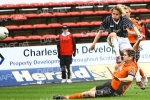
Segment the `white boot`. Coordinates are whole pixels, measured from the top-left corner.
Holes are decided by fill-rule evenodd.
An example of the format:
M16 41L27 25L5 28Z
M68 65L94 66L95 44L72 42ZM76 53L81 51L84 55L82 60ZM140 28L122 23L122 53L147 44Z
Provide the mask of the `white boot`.
M146 87L148 84L148 80L147 75L145 75L144 84Z
M72 83L72 81L73 80L69 79L68 78L67 83Z
M62 79L61 83L65 83L66 81L66 79Z

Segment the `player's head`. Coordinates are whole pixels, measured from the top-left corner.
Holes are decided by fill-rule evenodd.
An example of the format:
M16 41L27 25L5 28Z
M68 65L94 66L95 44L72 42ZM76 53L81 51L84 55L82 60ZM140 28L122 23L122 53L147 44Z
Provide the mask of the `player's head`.
M63 33L67 33L68 31L68 26L67 25L63 25L62 29Z
M136 52L132 49L126 49L125 51L124 49L123 56L123 61L127 62L128 61L135 61L136 56Z
M141 21L141 19L138 15L135 19L138 21L138 25L139 23L142 27L143 23Z
M114 20L118 20L121 16L124 16L124 9L122 5L120 4L119 4L114 7L110 9L112 16L112 17Z
M127 6L124 6L125 16L129 18L130 18L131 12L131 8Z
M142 19L138 16L134 18L138 21L139 21Z

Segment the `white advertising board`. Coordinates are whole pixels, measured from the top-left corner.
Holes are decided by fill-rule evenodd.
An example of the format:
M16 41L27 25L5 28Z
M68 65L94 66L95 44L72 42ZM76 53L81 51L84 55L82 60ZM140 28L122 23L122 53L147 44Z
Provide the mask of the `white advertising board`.
M1 48L0 51L1 55L4 57L4 61L2 63L0 68L1 70L14 69L34 68L47 67L54 67L59 66L59 60L57 56L57 50L56 45L51 45L49 46L39 46L23 47L5 48ZM76 53L77 51L76 57L73 57L73 65L98 64L108 63L114 63L114 55L112 51L112 48L107 45L107 43L99 43L101 44L97 44L95 50L91 51L90 52L89 48L91 44L77 44L77 46Z
M38 46L22 47L6 48L2 48L0 49L1 59L0 64L1 62L0 69L1 70L20 69L31 68L53 67L59 66L59 60L57 56L57 49L56 45L48 45L46 46ZM97 43L95 49L92 51L89 49L91 45L91 43L87 43L85 44L77 44L76 55L77 56L73 57L73 65L85 65L104 64L115 64L115 56L113 52L113 49L106 43ZM140 45L141 55L139 62L150 62L150 48L148 47L150 43L150 41L142 41Z

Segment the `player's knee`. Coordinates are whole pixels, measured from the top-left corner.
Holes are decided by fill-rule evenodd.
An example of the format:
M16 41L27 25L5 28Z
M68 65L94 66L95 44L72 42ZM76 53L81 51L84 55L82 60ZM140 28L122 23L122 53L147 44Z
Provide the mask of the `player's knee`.
M83 92L82 95L83 98L87 98L88 96L88 92Z
M97 90L95 94L95 97L102 97L104 93L104 91L102 90Z
M88 92L83 92L82 95L83 98L95 97L95 91L86 91Z
M117 34L115 32L111 32L109 36L112 38L117 37Z
M95 87L90 90L91 91L96 91L96 87Z

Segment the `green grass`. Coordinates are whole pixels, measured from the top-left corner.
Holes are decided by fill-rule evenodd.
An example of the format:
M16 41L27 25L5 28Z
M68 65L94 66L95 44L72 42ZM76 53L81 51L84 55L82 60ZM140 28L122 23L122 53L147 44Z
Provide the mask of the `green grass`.
M106 81L98 81L94 82L86 82L78 83L66 84L53 84L37 85L23 86L5 87L1 87L0 90L0 100L53 100L52 97L52 96L56 94L63 95L67 95L75 93L83 92L88 90L92 88L97 85L104 83ZM149 84L146 89L147 90L141 90L137 85L136 87L135 82L133 82L129 89L124 93L122 97L117 97L93 98L95 99L91 98L92 99L88 98L87 100L121 100L149 100L150 96L150 91ZM84 100L82 99L76 99L79 100Z

